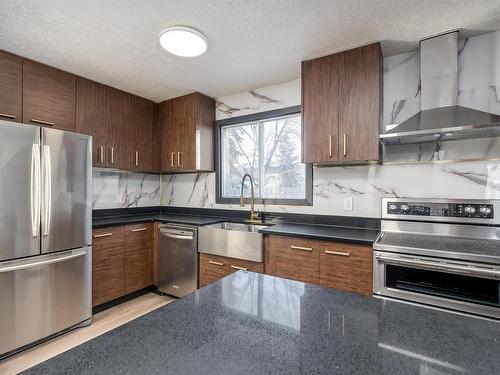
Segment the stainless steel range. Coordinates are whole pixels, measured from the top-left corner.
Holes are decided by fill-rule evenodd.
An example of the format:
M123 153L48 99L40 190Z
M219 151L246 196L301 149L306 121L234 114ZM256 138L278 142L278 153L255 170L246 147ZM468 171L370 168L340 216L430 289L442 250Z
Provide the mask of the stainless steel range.
M404 199L384 198L382 202L382 230L374 245L374 292L376 296L395 298L500 319L500 200L488 200Z

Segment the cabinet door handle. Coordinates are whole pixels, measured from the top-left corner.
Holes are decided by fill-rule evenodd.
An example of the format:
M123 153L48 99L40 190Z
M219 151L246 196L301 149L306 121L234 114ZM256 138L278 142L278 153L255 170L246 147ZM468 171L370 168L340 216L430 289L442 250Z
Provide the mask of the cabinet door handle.
M329 157L331 158L333 156L332 145L332 135L330 135L329 138Z
M0 117L2 117L11 119L15 119L17 117L14 115L12 115L4 113L0 113Z
M42 120L32 118L31 121L32 122L44 125L50 126L54 126L55 124L54 122L50 122Z
M225 263L224 263L213 261L210 260L209 263L210 264L218 266L224 266Z
M138 166L139 164L139 152L137 151L135 151L135 166Z
M291 245L291 249L297 250L306 251L312 252L313 250L313 248L309 247L303 247L299 246Z
M94 235L93 238L97 238L108 237L113 235L113 233L109 232L111 233L106 233Z
M350 255L350 253L348 252L339 252L335 251L325 250L324 253L327 254L331 255L344 256L349 257Z
M241 267L234 265L229 266L233 269L240 270L248 271L248 268Z
M178 158L177 163L178 166L180 167L184 166L182 164L182 152L178 152L177 154Z
M343 156L347 156L347 134L344 133L343 136Z
M111 150L111 164L114 164L114 147L112 147Z
M104 162L104 147L102 146L99 147L100 152L99 159L100 163L103 164Z
M177 166L175 164L175 154L173 151L171 154L171 166L173 167Z
M130 231L134 232L138 232L145 231L149 228L146 227L141 228L133 229Z

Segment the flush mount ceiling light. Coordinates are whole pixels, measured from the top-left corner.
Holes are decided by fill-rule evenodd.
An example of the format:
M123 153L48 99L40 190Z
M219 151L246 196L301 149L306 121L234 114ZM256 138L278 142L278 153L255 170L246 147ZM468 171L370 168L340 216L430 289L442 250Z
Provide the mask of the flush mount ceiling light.
M207 39L202 33L190 27L182 26L173 26L165 29L160 33L159 40L161 46L168 52L175 55L185 57L194 57L203 54L207 49L208 44Z

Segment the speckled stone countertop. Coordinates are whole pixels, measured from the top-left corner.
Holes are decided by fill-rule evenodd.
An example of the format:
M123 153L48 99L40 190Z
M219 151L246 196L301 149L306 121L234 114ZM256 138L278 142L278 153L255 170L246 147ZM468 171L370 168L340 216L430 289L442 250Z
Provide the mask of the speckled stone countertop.
M162 213L158 214L132 215L123 215L112 217L105 217L93 218L93 228L136 223L157 221L191 225L199 226L202 225L206 225L217 222L223 221L223 219L219 217L213 217L189 215L167 214Z
M281 223L258 231L264 234L266 234L293 236L305 238L311 238L321 240L325 240L373 244L380 232L379 230L374 230L362 228L358 228L323 225L309 225L290 223Z
M250 272L239 271L223 279L70 350L27 371L28 374L153 374L419 374L500 374L500 323L426 308L354 294Z
M288 223L283 223L279 222L259 231L264 234L293 236L324 240L372 244L379 234L379 230L364 228L356 228L343 226ZM97 217L93 218L93 228L130 224L134 223L158 221L199 226L201 226L223 221L243 221L241 219L195 215L189 215L162 213L156 214L130 215L122 215L106 217Z

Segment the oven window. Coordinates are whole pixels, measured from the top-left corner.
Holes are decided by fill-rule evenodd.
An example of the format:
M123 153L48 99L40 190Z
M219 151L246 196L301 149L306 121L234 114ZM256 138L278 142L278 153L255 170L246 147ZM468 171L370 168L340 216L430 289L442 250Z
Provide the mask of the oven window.
M491 306L500 307L500 280L494 280L462 275L445 273L436 271L410 268L393 265L386 265L386 287L446 298Z

